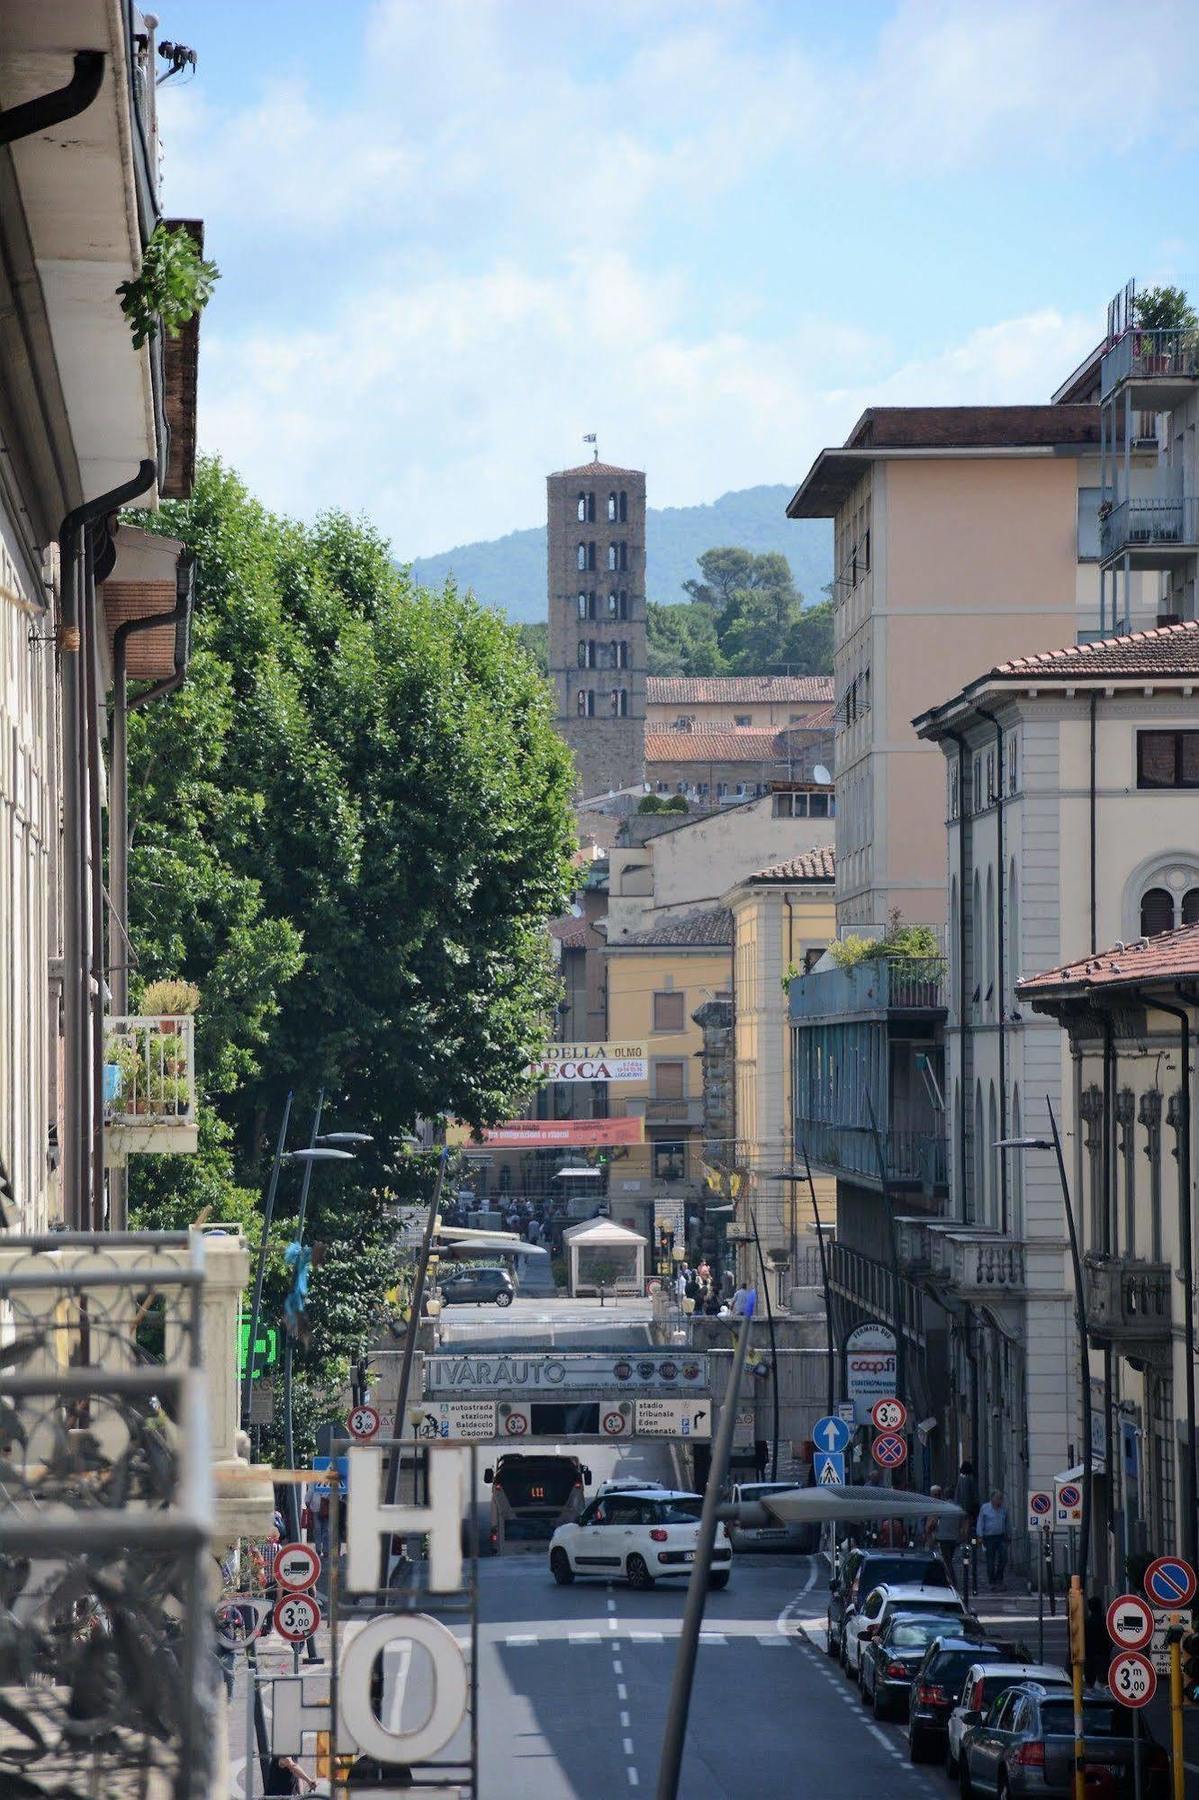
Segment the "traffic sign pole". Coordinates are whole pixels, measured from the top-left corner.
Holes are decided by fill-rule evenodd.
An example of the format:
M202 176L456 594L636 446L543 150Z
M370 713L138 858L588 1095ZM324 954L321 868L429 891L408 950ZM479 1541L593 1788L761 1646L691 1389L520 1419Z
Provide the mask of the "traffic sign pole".
M1183 1722L1183 1689L1180 1639L1175 1638L1169 1643L1172 1762L1172 1790L1173 1800L1185 1800L1185 1776Z

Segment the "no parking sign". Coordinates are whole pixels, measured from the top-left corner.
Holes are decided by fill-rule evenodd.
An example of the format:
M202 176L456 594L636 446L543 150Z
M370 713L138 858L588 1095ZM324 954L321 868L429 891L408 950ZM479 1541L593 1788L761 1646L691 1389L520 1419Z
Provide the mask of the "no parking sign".
M1082 1522L1082 1489L1078 1482L1071 1480L1055 1482L1054 1524L1060 1528L1078 1527Z
M1052 1492L1044 1490L1028 1490L1028 1512L1027 1527L1029 1531L1036 1531L1052 1526L1052 1520L1054 1500Z

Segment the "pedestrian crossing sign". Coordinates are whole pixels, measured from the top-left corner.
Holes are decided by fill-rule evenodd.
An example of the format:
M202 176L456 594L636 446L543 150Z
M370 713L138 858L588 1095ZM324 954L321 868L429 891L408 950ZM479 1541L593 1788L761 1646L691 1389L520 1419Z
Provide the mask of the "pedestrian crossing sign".
M830 1453L817 1451L814 1457L814 1469L816 1485L821 1486L845 1485L845 1461L843 1452Z

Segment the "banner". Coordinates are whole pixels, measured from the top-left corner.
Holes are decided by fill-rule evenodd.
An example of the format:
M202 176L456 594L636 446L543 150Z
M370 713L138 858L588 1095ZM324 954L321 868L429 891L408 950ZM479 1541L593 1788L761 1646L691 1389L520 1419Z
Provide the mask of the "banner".
M643 1143L644 1120L638 1116L626 1118L545 1121L539 1120L514 1121L486 1130L483 1135L484 1144L498 1148L603 1147Z
M528 1065L525 1072L530 1079L558 1083L591 1082L627 1082L648 1080L648 1063L645 1043L562 1043L548 1045L543 1059Z

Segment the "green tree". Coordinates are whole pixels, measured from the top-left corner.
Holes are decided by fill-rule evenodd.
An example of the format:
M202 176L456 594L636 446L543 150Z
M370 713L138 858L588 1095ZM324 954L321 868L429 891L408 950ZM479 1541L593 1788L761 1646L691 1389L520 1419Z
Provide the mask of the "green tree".
M1176 286L1163 285L1146 289L1136 295L1134 303L1136 324L1148 330L1179 328L1193 331L1199 323L1199 318L1184 289Z
M776 552L758 554L735 546L714 547L699 558L700 577L685 584L702 626L676 630L669 654L683 660L674 643L694 641L710 643L706 636L709 622L716 638L711 668L689 667L668 672L754 674L790 671L794 673L829 673L832 665L832 608L827 603L805 608L803 596L796 587L786 557Z
M528 655L543 677L547 677L549 672L548 649L548 624L544 622L522 623L516 627L522 643Z
M647 672L652 675L717 675L725 672L725 665L716 632L715 621L711 614L692 604L664 606L650 601L647 605Z

